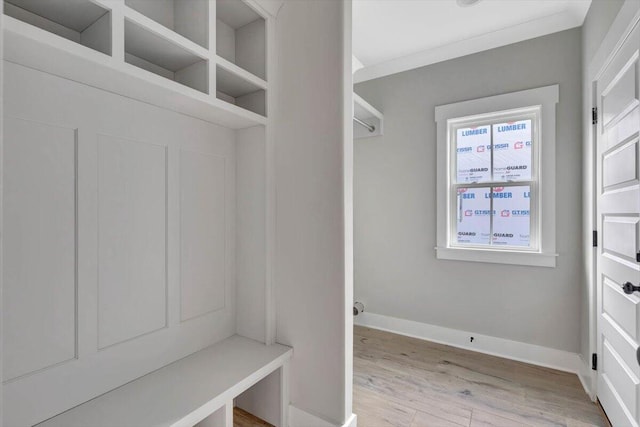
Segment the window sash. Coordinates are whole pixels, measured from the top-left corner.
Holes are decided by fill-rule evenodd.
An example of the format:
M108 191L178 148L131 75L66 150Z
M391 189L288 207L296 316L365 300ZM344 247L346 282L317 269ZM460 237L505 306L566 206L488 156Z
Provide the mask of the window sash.
M449 209L450 213L449 218L449 247L456 248L472 248L489 250L506 251L538 252L540 247L539 205L539 185L537 181L520 181L516 182L498 182L490 184L486 183L479 183L471 185L463 184L452 184L450 187L449 197L450 201ZM521 187L523 186L529 186L530 192L530 202L529 231L530 235L529 246L501 245L497 245L493 244L493 214L494 208L493 206L494 198L490 198L490 213L489 217L490 223L490 239L489 244L459 243L457 238L458 226L458 189L463 188L487 188L502 187L506 188L513 187Z
M541 106L534 106L519 109L448 120L447 127L447 138L449 159L448 164L448 197L449 201L448 206L449 211L448 220L448 247L455 248L518 252L540 252L541 245L540 238L541 234L540 213L541 209L539 163L541 147L540 139L541 127ZM457 181L457 132L459 128L490 125L491 131L490 145L494 145L493 125L503 122L530 120L532 124L531 179L518 181L514 180L505 181L493 180L484 182L462 183ZM490 240L488 244L459 243L457 238L458 188L465 188L520 187L518 186L530 186L530 235L529 246L497 245L493 244L493 197L491 198L490 211ZM493 178L494 155L495 149L491 148L491 175Z

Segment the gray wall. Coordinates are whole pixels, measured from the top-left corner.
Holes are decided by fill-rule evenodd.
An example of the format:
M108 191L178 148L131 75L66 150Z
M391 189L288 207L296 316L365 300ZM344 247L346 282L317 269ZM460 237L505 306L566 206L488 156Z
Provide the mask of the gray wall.
M593 0L582 27L582 61L583 83L583 100L587 109L591 107L591 102L588 98L588 90L590 83L587 75L589 65L623 4L625 0ZM589 315L591 307L589 283L586 279L590 269L593 269L593 252L589 251L585 256L585 263L582 277L580 299L580 323L581 327L580 342L580 353L585 363L590 363L590 355L593 350L590 347L590 335L595 338L595 331L590 331L589 322ZM591 161L590 152L592 145L587 139L587 128L585 128L584 153L583 159L584 171L584 182L590 182L591 178L588 166ZM583 216L584 232L588 233L594 226L590 222L590 212L584 208ZM587 204L593 203L592 186L583 186L583 198ZM588 118L584 127L590 126Z
M343 48L343 1L286 1L278 15L276 41L279 54L277 68L278 98L274 123L276 131L276 236L275 273L277 328L277 341L294 347L291 377L291 399L293 406L340 425L351 408L345 408L345 262L343 194L343 101L344 97Z
M582 46L583 58L583 63L586 67L592 59L623 4L625 0L593 0L583 24Z
M581 32L578 28L358 84L355 91L385 114L385 136L355 141L355 298L364 302L368 312L396 317L574 352L580 349L580 275L582 259L581 230ZM560 84L560 100L557 112L557 247L559 255L555 269L436 260L436 126L434 120L434 106L542 86Z

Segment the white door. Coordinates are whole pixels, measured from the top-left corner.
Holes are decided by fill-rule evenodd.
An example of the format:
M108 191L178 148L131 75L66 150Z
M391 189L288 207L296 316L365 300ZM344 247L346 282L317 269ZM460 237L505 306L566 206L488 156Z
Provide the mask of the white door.
M599 118L597 126L597 219L601 240L598 250L598 372L597 395L614 427L638 426L640 419L640 354L638 350L640 339L640 292L635 292L633 286L640 286L640 165L639 148L640 108L639 104L640 74L638 55L640 46L640 31L637 25L596 81L596 88Z

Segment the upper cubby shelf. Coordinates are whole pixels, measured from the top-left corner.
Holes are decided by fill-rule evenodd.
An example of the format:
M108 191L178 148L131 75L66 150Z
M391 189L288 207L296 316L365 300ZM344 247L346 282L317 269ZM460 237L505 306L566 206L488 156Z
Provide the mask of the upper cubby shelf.
M88 0L6 0L4 6L4 14L44 30L108 55L111 55L111 21L110 10L102 7Z
M207 49L209 42L209 1L205 0L125 0L125 5L180 35Z
M125 61L131 64L204 93L208 93L208 62L205 55L199 55L168 39L126 18L125 23Z
M4 0L4 38L5 58L10 61L218 124L235 129L266 124L266 98L269 92L266 78L266 25L271 16L262 10L260 0ZM228 39L220 38L214 42L217 33L226 34ZM224 55L215 55L220 49Z
M217 97L220 99L242 108L264 116L266 115L266 95L267 83L263 80L237 66L221 57L217 57L216 78Z
M217 55L245 70L261 79L266 81L266 22L264 17L258 13L247 4L239 0L216 0L216 51Z

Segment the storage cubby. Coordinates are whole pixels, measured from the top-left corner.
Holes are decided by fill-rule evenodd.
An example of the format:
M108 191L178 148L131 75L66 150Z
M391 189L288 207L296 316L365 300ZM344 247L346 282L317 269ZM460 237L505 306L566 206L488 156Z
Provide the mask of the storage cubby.
M266 91L255 83L249 81L241 77L237 74L221 66L217 66L216 71L216 76L217 98L263 116L266 116Z
M209 0L125 0L126 5L142 14L203 47L208 49L209 20L208 22L209 10Z
M205 418L192 427L226 427L226 410L228 410L227 406L223 406L216 411Z
M4 13L9 16L105 54L111 55L111 16L110 11L88 0L5 0Z
M256 12L249 6L241 0L217 0L216 5L216 49L217 55L262 79L266 80L266 44L265 40L266 34L265 19Z
M208 61L200 56L164 38L129 20L125 20L125 61L131 64L204 93L208 93Z
M235 398L234 424L270 427L280 424L282 407L280 399L281 393L281 369L274 371Z

